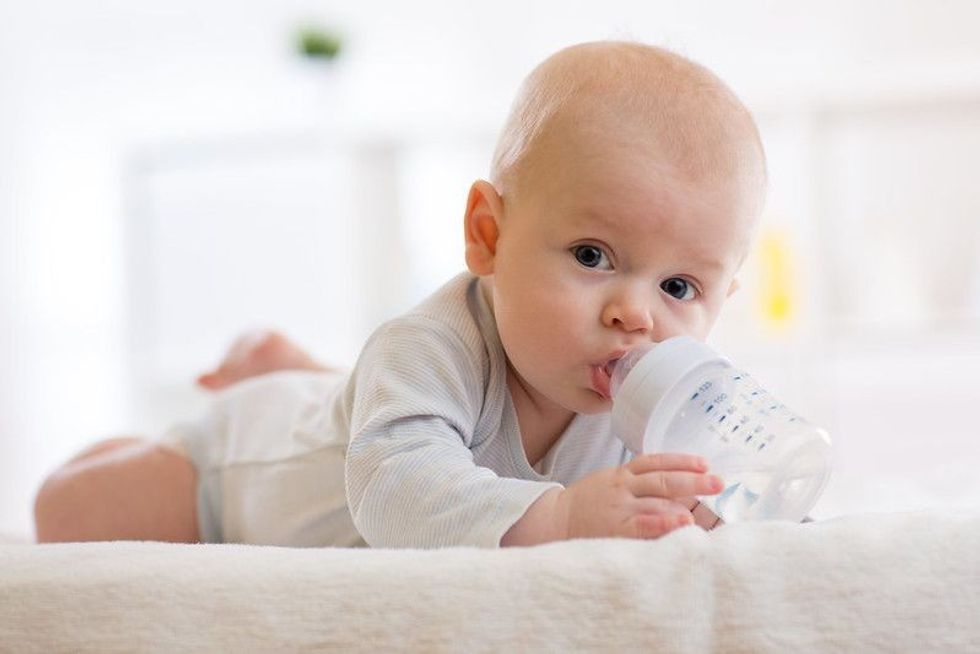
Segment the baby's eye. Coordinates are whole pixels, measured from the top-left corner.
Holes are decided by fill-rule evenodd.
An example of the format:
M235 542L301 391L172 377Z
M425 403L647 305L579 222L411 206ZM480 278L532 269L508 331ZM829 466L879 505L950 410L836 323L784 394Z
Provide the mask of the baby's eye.
M661 283L660 287L666 293L679 300L690 300L695 298L696 290L692 284L683 278L674 277L668 279Z
M602 263L602 269L608 269L611 267L609 263L608 258L601 248L591 245L581 245L572 248L572 252L579 264L589 268L599 268Z

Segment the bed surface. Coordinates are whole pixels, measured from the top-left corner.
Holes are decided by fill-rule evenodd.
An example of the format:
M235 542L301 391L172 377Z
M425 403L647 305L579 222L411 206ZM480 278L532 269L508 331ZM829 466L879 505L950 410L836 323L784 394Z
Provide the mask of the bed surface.
M704 652L711 651L980 651L980 511L932 512L857 515L808 524L768 523L729 525L709 533L692 527L651 542L616 540L573 541L530 548L503 549L389 550L298 549L227 545L180 545L134 542L45 545L0 544L0 643L12 651L271 651L407 649L421 651L571 650Z

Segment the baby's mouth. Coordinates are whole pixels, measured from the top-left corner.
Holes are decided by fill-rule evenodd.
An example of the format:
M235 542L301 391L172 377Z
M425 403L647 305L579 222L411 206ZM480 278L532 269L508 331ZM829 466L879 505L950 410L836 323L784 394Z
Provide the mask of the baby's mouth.
M611 359L604 364L603 369L607 376L611 377L616 364L621 357L616 357Z
M605 399L611 399L611 393L610 388L612 372L619 357L607 360L604 364L592 367L592 382L593 390Z

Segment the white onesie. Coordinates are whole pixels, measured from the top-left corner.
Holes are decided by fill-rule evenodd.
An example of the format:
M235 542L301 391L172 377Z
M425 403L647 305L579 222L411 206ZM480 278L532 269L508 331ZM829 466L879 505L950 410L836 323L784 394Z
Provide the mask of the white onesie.
M474 276L462 273L410 312L381 326L369 339L350 374L282 372L246 380L220 395L206 419L176 428L166 439L180 441L200 472L198 517L203 540L296 546L348 546L366 543L374 547L498 546L502 536L544 491L574 482L593 471L627 462L632 455L610 431L609 414L577 415L553 447L534 468L526 460L516 415L506 384L506 361L491 311Z

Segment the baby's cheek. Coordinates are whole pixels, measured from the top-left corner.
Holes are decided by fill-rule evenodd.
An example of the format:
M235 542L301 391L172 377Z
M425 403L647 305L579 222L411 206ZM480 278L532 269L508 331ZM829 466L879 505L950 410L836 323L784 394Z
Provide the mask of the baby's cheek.
M707 308L699 308L682 314L672 316L674 319L671 325L667 326L671 336L678 335L687 335L702 341L708 337L718 316L717 312L707 310ZM663 340L661 337L656 340Z

